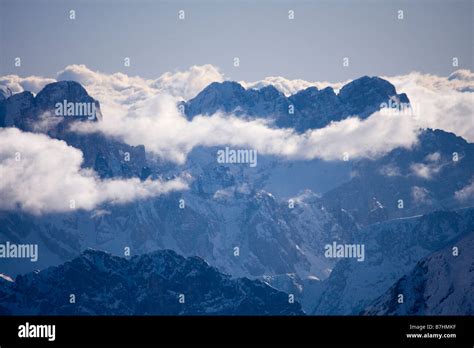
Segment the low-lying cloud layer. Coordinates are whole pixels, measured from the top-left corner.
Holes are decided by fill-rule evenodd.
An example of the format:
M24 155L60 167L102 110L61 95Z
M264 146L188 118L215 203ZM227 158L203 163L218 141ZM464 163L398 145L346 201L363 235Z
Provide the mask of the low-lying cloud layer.
M152 180L141 181L137 178L101 180L92 169L82 169L83 156L81 151L68 145L63 141L52 139L45 135L23 132L15 128L0 129L0 209L12 210L19 209L36 214L51 212L64 212L79 209L91 210L104 203L125 203L140 199L158 196L173 191L187 189L187 183L185 179L179 178L168 181Z
M36 76L22 77L15 75L0 76L0 93L4 94L4 96L8 96L25 91L29 91L35 94L39 92L44 86L50 83L56 82L56 79L47 78Z
M112 99L118 102L126 104L132 104L138 101L147 99L151 96L162 93L169 94L180 99L188 100L195 96L210 83L223 81L224 77L217 68L208 64L201 66L193 66L185 71L166 72L158 78L154 80L141 78L137 76L133 77L122 73L106 74L90 70L84 65L71 65L59 72L57 77L58 81L63 80L73 80L83 84L91 95L102 102L103 99Z
M58 81L71 80L81 83L94 98L101 101L110 99L128 105L161 93L165 93L184 100L189 100L195 96L210 83L224 81L224 75L213 65L208 64L200 66L193 66L184 71L166 72L156 79L147 79L122 73L107 74L91 70L84 65L70 65L58 72L56 79L37 76L21 77L17 75L9 75L0 77L0 87L4 94L8 94L8 88L13 94L28 91L37 94L45 85Z
M418 127L427 128L440 129L451 132L466 139L470 142L474 142L474 74L468 70L460 70L455 72L448 77L441 77L429 74L411 73L407 75L392 77L383 77L394 85L399 93L403 92L407 94L413 107L418 113L416 123Z
M177 100L169 95L159 95L129 109L122 109L118 104L111 110L100 124L78 123L74 130L87 133L99 131L109 136L115 137L131 145L144 144L147 149L160 157L182 164L186 161L186 156L196 146L223 146L227 145L255 149L262 155L275 155L290 159L310 159L319 158L327 160L342 160L346 155L350 158L373 157L383 154L396 147L408 147L415 143L417 138L417 130L414 126L412 117L404 115L396 116L376 113L364 121L354 117L339 122L335 122L322 129L311 130L299 135L291 129L275 129L263 119L247 120L235 116L218 113L211 116L197 116L190 121L185 118L177 108Z
M322 129L314 130L299 134L290 129L276 129L263 120L249 120L227 114L217 113L211 116L198 116L188 121L179 111L176 105L179 100L192 98L209 83L226 79L213 65L193 66L188 70L165 74L154 80L132 77L122 73L106 74L92 71L83 65L71 65L58 73L57 80L75 80L84 85L89 94L100 101L104 117L102 122L87 125L82 122L76 132L101 132L108 136L118 138L132 145L144 144L149 151L164 159L183 164L189 152L196 146L232 146L256 149L260 155L276 155L288 159L306 159L321 158L327 160L340 160L347 155L351 158L380 156L397 147L409 147L416 143L419 128L437 128L453 132L469 141L474 142L473 102L474 74L467 70L460 70L446 77L417 73L385 78L396 86L398 93L406 93L411 101L415 115L409 113L396 115L377 112L364 121L355 116L339 122L335 122ZM250 88L258 88L271 83L288 95L313 85L321 87L329 85L339 89L343 83L334 84L310 82L302 80L289 80L282 77L271 77L260 81L242 84ZM18 89L25 88L32 84L36 90L43 84L52 80L35 77L23 79L12 75L3 79ZM413 169L423 176L424 166Z

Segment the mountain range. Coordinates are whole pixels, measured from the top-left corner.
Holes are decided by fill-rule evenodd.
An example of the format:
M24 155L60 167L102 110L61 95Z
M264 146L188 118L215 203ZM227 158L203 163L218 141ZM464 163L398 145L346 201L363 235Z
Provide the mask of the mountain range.
M336 94L333 88L329 87L319 90L315 87L310 87L287 97L271 85L258 89L246 89L236 82L230 81L212 83L195 97L184 104L186 114L190 119L197 115L211 115L218 111L258 118L268 118L274 121L276 126L291 128L301 132L310 129L322 128L334 121L339 121L351 116L356 115L363 119L380 109L382 104L390 101L400 104L409 104L409 100L406 94L397 94L394 86L387 81L377 77L364 76L347 84Z
M463 314L472 316L474 312L474 303L472 295L472 289L474 285L474 260L471 252L474 245L474 231L452 244L421 259L411 271L402 277L383 294L363 310L362 315L456 315ZM400 294L404 295L403 303L399 303L398 298Z
M182 315L302 315L301 306L296 302L290 301L288 295L274 289L259 281L245 278L235 279L221 273L198 257L185 258L170 250L162 250L126 259L115 256L99 251L88 249L78 257L59 266L48 268L40 272L33 272L19 276L13 281L0 277L0 314L7 315Z
M440 211L417 217L397 219L386 222L374 224L360 231L353 242L365 245L366 262L358 262L353 259L344 259L338 262L332 271L330 276L324 283L322 293L314 309L314 314L358 314L385 292L388 288L416 266L417 262L432 253L456 242L474 231L474 209L470 208L457 211ZM465 259L460 258L458 262L468 262L461 267L451 270L456 274L465 276L467 280L472 277L472 273L463 273L463 269L468 268L471 261L467 255ZM412 292L404 292L407 299L416 294ZM466 314L465 309L460 310L459 314ZM469 253L467 249L462 248L464 253ZM448 282L444 279L441 284Z
M69 130L70 122L102 122L101 106L78 82L62 81L48 85L36 95L26 92L0 96L0 127L16 127L24 131L42 133L82 150L84 157L83 167L95 170L100 178L140 178L173 177L186 170L194 179L189 190L123 205L104 204L99 211L79 211L36 216L20 211L0 212L0 241L38 243L42 255L36 264L18 260L0 260L0 272L16 278L14 286L5 280L0 290L0 306L10 313L94 313L151 314L150 307L142 307L121 296L125 288L156 307L160 313L179 314L203 314L208 307L213 314L279 314L301 314L299 307L261 299L254 312L240 304L242 298L254 292L288 300L287 296L255 281L262 280L272 287L295 295L307 314L358 314L367 308L366 314L384 314L387 298L369 306L403 276L414 278L417 274L410 273L419 261L472 231L474 211L468 208L473 202L455 200L455 193L470 183L474 174L474 145L455 135L441 130L424 129L420 131L417 144L409 149L397 148L379 158L355 160L349 162L316 160L306 161L282 160L274 156L260 156L256 171L247 167L216 163L216 148L198 147L190 153L185 164L179 165L158 160L148 155L145 146L132 146L99 133L79 134ZM266 118L275 128L290 127L299 132L320 128L355 115L363 119L380 109L383 102L409 103L408 95L398 93L390 82L377 77L366 76L348 83L338 91L311 87L287 97L272 86L257 89L246 89L236 82L212 83L193 98L182 104L187 118L219 112L231 113L244 118ZM250 278L246 280L228 279L216 270L203 269L201 277L212 276L219 277L219 287L240 288L232 293L237 297L227 303L222 299L226 290L211 295L222 300L214 306L208 298L192 308L165 304L138 289L146 277L137 274L130 284L124 280L137 264L154 267L162 261L163 255L172 255L176 264L199 268L203 264L191 257L199 257L229 276ZM111 307L96 309L98 299L87 298L85 307L62 305L52 300L41 308L41 296L33 290L60 278L72 283L76 275L68 268L71 264L83 267L83 272L96 274L101 284L110 281L116 292L107 300ZM56 103L64 100L93 103L98 111L97 119L50 117ZM325 258L324 245L334 243L360 243L366 245L366 262ZM188 274L180 273L177 277L166 274L163 285L170 294L169 303L173 303L176 289L171 283L183 283ZM114 255L122 255L125 247L132 249L132 261L99 252L85 251L89 248L107 251ZM32 302L30 308L19 305L5 306L8 296L18 297L18 303ZM86 290L105 296L104 289L98 284ZM102 262L113 264L117 271L101 269ZM168 248L190 259L184 260L170 251L157 252ZM124 152L131 153L132 161L123 161ZM184 200L186 208L180 209L179 200ZM35 268L49 270L30 274ZM67 292L54 296L63 299ZM120 302L113 308L114 299Z

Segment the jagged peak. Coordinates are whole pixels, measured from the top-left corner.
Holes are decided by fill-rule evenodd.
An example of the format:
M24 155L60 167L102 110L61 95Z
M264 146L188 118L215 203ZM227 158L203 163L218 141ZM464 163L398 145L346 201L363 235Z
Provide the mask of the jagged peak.
M166 249L156 250L145 254L135 255L130 258L123 257L114 255L106 251L93 249L94 248L87 248L75 259L87 259L93 261L93 260L112 259L118 259L139 261L139 260L148 258L155 259L172 259L176 261L183 261L187 259L174 251L170 249Z
M59 82L54 82L47 85L37 94L35 99L37 107L41 110L47 110L56 108L57 103L64 103L63 106L67 103L83 103L94 104L87 107L87 111L85 108L81 108L81 112L77 115L73 116L85 116L83 118L91 119L90 117L93 116L92 120L97 121L102 119L102 114L100 108L100 103L89 95L87 91L80 83L73 81L57 81ZM65 105L63 109L67 109Z
M82 252L81 256L86 256L90 255L93 256L100 255L104 255L111 256L111 254L105 251L101 250L99 250L91 248L87 248Z
M34 99L34 95L29 91L24 91L22 92L16 93L7 98L10 102L14 102L20 100L28 100L33 101Z
M282 96L284 96L284 94L278 90L275 86L271 85L267 85L257 90L260 94L262 94L275 97Z
M46 95L60 91L64 93L75 93L84 95L89 96L85 88L79 83L75 81L60 81L47 84L36 96L40 98Z
M300 90L292 96L309 96L316 95L319 91L319 90L316 86L312 86L305 89Z
M267 85L260 88L255 89L251 88L246 90L239 82L233 81L227 80L229 81L217 82L213 82L207 86L195 97L188 101L191 102L203 98L211 94L226 96L227 97L231 95L234 96L245 96L243 95L254 96L262 95L265 97L270 97L271 99L275 99L279 97L284 97L284 94L280 91L273 85Z
M446 141L452 141L464 144L468 144L468 142L462 137L455 134L455 133L439 129L425 128L420 131L418 138L420 143L435 141L439 142Z
M374 90L387 95L388 96L396 95L396 90L394 86L388 81L379 77L375 76L370 77L368 76L363 76L348 83L341 88L339 95L342 98L349 98L355 93L363 93L370 90Z
M305 89L299 91L291 96L290 95L290 99L309 98L315 98L323 96L330 97L337 97L337 96L333 88L329 86L324 88L320 90L316 86L312 86Z
M202 93L203 92L212 90L221 91L228 91L232 90L235 91L244 91L245 89L242 85L235 81L224 81L222 82L213 82L203 89L203 91L198 94L198 95Z

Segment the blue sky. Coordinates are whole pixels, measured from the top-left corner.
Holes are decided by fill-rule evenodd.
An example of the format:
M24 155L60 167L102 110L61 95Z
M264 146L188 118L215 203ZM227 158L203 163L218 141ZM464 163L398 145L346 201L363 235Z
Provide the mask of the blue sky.
M273 75L317 81L341 81L365 75L392 75L404 74L414 70L446 76L457 68L452 67L452 57L459 57L459 68L473 69L473 2L469 0L437 1L433 0L407 1L258 1L142 1L89 1L0 0L0 76L5 74L55 76L58 71L71 64L86 64L90 69L110 73L121 71L131 75L155 78L165 72L186 69L191 65L214 64L228 77L235 80L256 80ZM186 20L178 21L178 12L181 8L186 11ZM14 67L14 57L22 57L22 67ZM131 57L131 67L123 67L123 57ZM350 65L347 69L342 66L342 57L349 57ZM69 9L76 10L76 20L69 20ZM233 67L233 57L240 57L240 68ZM295 10L295 20L288 20L288 10ZM400 9L404 11L404 20L397 19L397 13Z

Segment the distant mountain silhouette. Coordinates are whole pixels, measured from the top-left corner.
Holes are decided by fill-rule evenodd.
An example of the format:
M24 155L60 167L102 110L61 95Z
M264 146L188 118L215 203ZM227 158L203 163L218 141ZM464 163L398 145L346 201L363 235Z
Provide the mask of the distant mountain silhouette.
M302 315L301 306L296 302L290 304L289 296L259 281L244 278L234 279L219 272L197 257L185 258L168 249L133 257L129 260L98 251L86 250L82 255L60 266L19 276L13 282L0 277L0 314L5 315L189 315ZM75 294L75 303L70 303L71 294Z
M320 91L315 87L310 87L288 97L284 95L271 85L258 89L244 89L239 83L231 81L215 82L208 86L195 97L184 104L186 114L190 119L199 114L210 115L218 111L251 117L266 118L273 120L278 127L294 128L298 131L303 132L309 129L321 128L327 125L332 121L339 121L348 117L356 115L361 118L365 118L381 108L381 104L391 101L399 103L409 104L409 100L405 93L397 94L394 86L387 81L377 77L364 76L349 83L342 88L337 95L330 86Z

